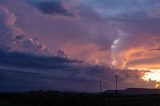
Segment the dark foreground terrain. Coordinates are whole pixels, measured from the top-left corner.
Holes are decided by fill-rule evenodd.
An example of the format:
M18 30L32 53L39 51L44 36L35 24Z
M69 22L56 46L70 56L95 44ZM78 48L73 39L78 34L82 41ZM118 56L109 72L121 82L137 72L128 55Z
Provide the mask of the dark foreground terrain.
M116 94L118 95L112 94L94 94L80 93L66 92L48 91L38 91L34 92L18 93L0 93L0 106L160 106L160 95L157 94L153 95L132 95Z

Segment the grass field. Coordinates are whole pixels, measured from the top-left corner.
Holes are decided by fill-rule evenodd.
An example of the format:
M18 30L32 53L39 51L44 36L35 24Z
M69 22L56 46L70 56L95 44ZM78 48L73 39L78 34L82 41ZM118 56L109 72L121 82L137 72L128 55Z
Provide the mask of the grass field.
M112 94L99 94L81 93L66 92L48 91L37 91L35 92L17 93L0 93L0 106L160 106L160 95L155 95L157 94L151 95L132 95L116 94L118 95Z

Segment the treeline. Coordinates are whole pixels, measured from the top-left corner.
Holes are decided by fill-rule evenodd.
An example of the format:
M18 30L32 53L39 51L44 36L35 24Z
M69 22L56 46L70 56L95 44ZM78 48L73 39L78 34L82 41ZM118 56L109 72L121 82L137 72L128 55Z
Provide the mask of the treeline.
M23 93L1 93L0 96L0 100L1 104L0 106L3 105L8 104L7 106L10 104L13 106L13 105L18 106L104 106L105 104L105 99L98 94L93 94L81 93L67 92L49 91L45 91L39 90L41 91L34 91Z
M49 91L45 91L39 90L41 91L34 91L22 93L0 93L0 106L160 106L160 95L132 95L114 94L109 94L103 93L99 94L81 93L67 92Z

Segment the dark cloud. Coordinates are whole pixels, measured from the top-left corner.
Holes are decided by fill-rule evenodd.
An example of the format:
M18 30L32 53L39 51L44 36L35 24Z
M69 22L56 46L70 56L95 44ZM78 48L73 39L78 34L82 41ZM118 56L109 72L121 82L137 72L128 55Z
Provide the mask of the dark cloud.
M99 90L97 88L99 80L102 80L103 85L104 89L113 89L114 87L114 76L117 75L119 76L119 82L124 86L118 86L122 88L128 86L128 83L131 87L137 85L133 82L139 80L142 85L140 86L147 86L147 83L140 78L144 75L144 71L139 71L123 70L113 69L109 67L98 65L94 65L83 62L84 61L73 60L66 58L58 56L39 56L31 54L24 53L18 52L8 52L1 50L0 53L0 84L1 82L0 89L2 91L21 91L35 89L53 89L64 90L85 91L94 92ZM134 81L132 82L126 82L129 80ZM68 85L72 85L73 86L68 86Z
M75 60L71 60L57 56L49 57L38 56L31 54L22 53L18 52L10 52L0 51L0 64L7 67L9 66L20 67L18 68L33 69L37 69L41 70L50 69L67 68L66 62L67 63L72 63L76 62Z
M56 15L69 16L73 16L73 15L69 10L65 9L65 8L60 1L36 1L38 2L33 2L32 5L36 7L38 9L43 13L49 15L55 15L58 16Z
M0 89L7 90L18 90L43 89L49 89L85 91L97 91L100 79L102 82L103 88L108 89L114 89L114 77L116 73L119 77L119 88L134 87L151 87L155 86L155 82L147 82L142 79L145 72L136 70L123 70L110 68L107 64L111 64L117 61L121 63L129 61L133 59L148 57L153 56L153 54L145 55L149 52L143 52L153 48L160 48L157 46L148 48L148 43L154 45L158 45L159 39L157 40L159 33L159 12L155 11L156 15L146 11L156 6L153 3L150 8L150 3L146 3L143 1L136 0L132 2L124 0L101 1L95 0L81 0L84 4L79 3L75 8L73 5L75 0L57 0L17 0L16 3L9 0L4 0L3 0L7 7L0 7L0 13L3 13L0 17L0 48L4 50L0 52L1 56L0 57ZM42 56L25 53L44 54L48 54L46 47L38 42L37 40L29 38L29 35L33 36L37 32L36 38L41 39L42 42L48 44L47 46L55 52L59 50L56 56ZM16 27L14 23L16 18L16 14L18 16L18 21L17 25L20 25L28 33L26 36L23 31ZM78 13L78 19L68 19L67 16L73 16L73 13ZM68 59L68 56L86 61L86 62ZM153 37L152 33L156 34L154 39L149 39ZM15 12L15 15L8 10L7 8ZM35 9L30 9L31 4ZM26 1L30 1L29 7ZM36 14L37 11L43 14ZM18 52L8 52L10 51L20 51ZM54 17L48 17L48 15L52 16ZM104 62L106 66L103 66ZM94 65L96 64L102 64L100 65ZM155 43L151 41L156 41ZM147 36L148 34L152 35Z

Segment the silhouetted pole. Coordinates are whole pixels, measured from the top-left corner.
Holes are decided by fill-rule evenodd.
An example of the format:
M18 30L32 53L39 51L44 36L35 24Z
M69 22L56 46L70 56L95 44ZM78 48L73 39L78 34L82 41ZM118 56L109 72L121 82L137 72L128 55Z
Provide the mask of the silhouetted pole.
M116 95L118 92L118 75L115 75L116 85Z
M102 84L100 79L100 94L102 91Z

